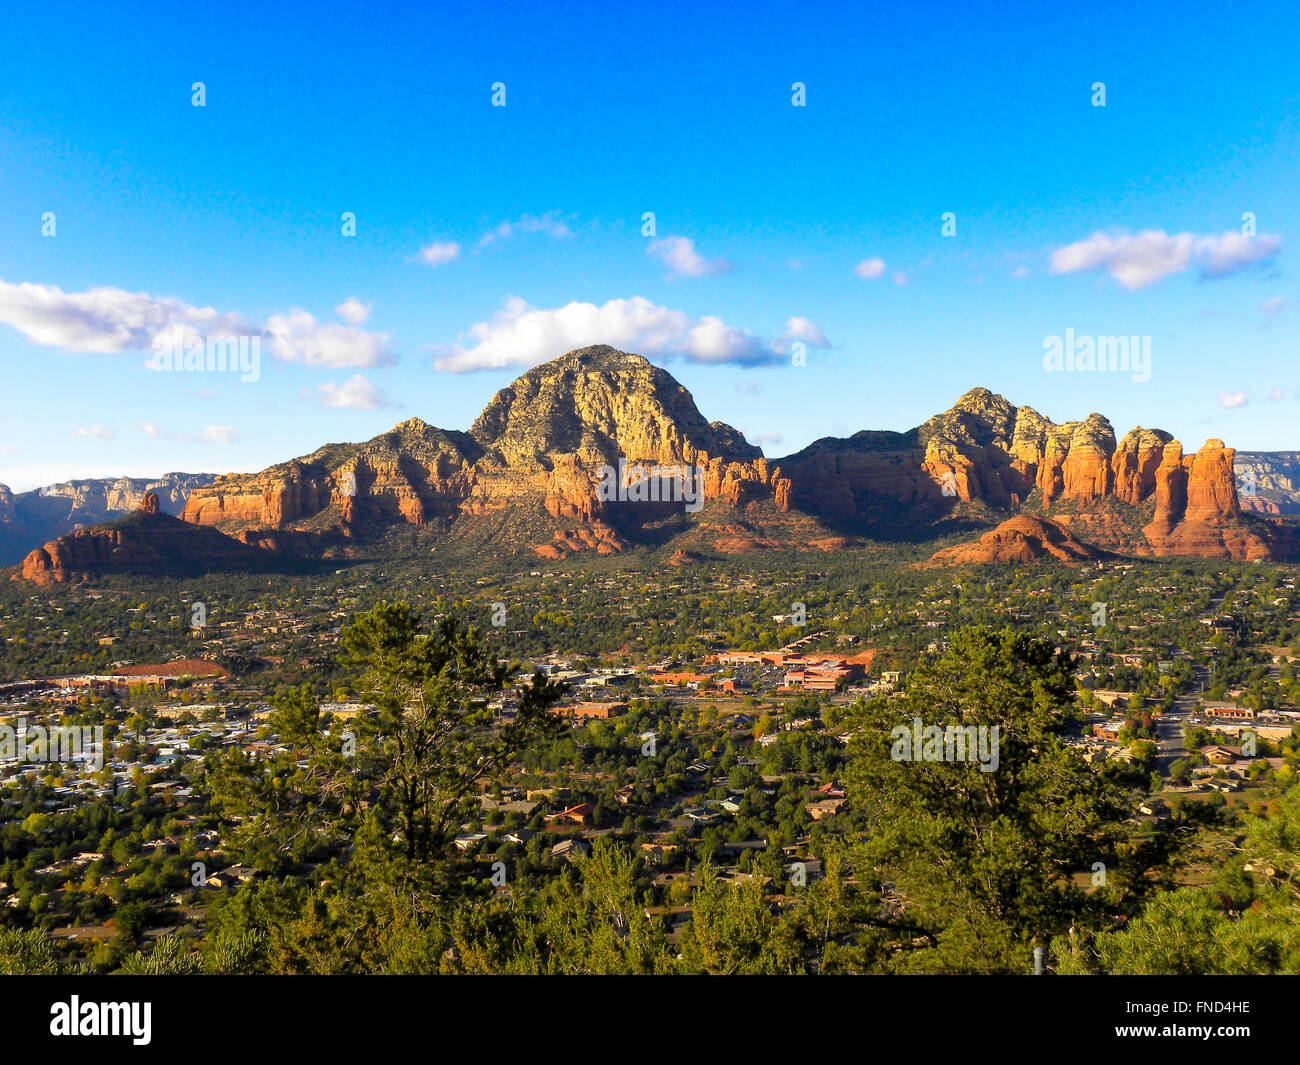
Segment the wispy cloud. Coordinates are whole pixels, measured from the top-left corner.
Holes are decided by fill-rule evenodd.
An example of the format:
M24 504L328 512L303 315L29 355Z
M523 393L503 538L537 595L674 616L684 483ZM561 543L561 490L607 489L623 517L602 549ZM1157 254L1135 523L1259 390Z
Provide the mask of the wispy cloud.
M1203 279L1223 277L1275 256L1282 247L1282 239L1275 235L1247 236L1234 230L1217 235L1199 235L1188 232L1169 234L1162 230L1145 230L1134 234L1096 232L1087 238L1056 249L1049 256L1050 271L1056 275L1102 269L1126 289L1139 289L1171 275L1196 268Z
M667 265L673 278L694 278L718 276L733 269L733 264L724 259L708 259L697 253L693 239L681 236L668 236L651 242L647 247L647 254L660 260Z
M227 444L238 439L238 434L232 426L208 425L200 433L178 433L165 431L153 423L141 422L139 427L148 437L175 442L205 442Z
M89 426L76 428L70 431L69 435L76 437L101 440L106 440L113 439L115 434L112 430L101 425L96 424Z
M11 284L0 280L0 320L38 344L89 353L114 353L151 348L154 338L176 328L208 335L246 333L258 330L238 316L188 304L177 299L153 297L146 293L134 293L111 287L100 287L81 292L66 292L56 286L27 283Z
M271 316L265 329L270 341L271 354L279 361L332 368L356 367L360 368L390 365L396 361L387 334L370 332L353 326L319 322L308 312L296 308L287 314Z
M540 216L524 215L513 221L503 221L483 235L478 242L478 247L486 247L499 241L509 241L519 234L540 234L553 238L568 237L572 232L559 211L550 211Z
M801 341L809 345L822 348L829 347L829 342L821 329L814 323L806 317L791 317L787 322L786 329L777 342L777 346L782 350L789 350L789 345L795 341Z
M461 245L454 241L439 242L435 241L421 248L419 254L420 260L427 265L438 266L453 261L459 257L461 250Z
M372 311L372 305L364 303L355 297L350 297L335 308L336 313L341 319L350 324L359 326L365 323Z
M163 298L106 287L68 293L57 287L29 283L11 284L0 281L0 323L8 324L38 344L84 353L115 353L150 350L157 343L176 343L192 336L211 337L256 336L267 338L273 356L280 361L327 367L371 367L396 362L387 334L367 332L355 325L369 315L369 307L353 297L335 308L341 317L354 324L318 323L310 313L296 308L285 314L273 315L263 327L241 315L192 305L173 298Z
M1219 402L1224 409L1231 409L1243 406L1248 403L1248 399L1247 394L1243 391L1227 392L1219 391Z
M669 278L694 277L717 277L736 268L734 264L724 259L708 259L695 250L695 242L688 237L663 237L646 245L646 254L666 265Z
M885 261L877 256L869 259L864 259L855 266L854 271L855 275L862 279L873 280L880 278L886 271L887 267Z

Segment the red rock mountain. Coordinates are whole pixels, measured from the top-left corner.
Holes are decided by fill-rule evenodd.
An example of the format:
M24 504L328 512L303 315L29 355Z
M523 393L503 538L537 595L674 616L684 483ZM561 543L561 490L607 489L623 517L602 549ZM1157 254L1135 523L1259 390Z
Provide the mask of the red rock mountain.
M364 552L368 543L398 535L399 550L428 552L464 545L477 555L556 558L666 545L691 557L778 549L840 551L872 538L932 539L960 528L993 528L991 541L970 551L1012 557L1073 555L1088 545L1130 554L1284 558L1300 556L1300 538L1285 518L1243 513L1234 481L1234 452L1213 439L1192 455L1166 432L1138 427L1119 440L1102 414L1060 424L979 387L964 394L951 409L906 432L862 431L846 439L825 438L783 459L769 460L729 425L705 421L685 387L643 357L600 346L572 352L527 372L495 395L468 432L437 429L414 417L364 444L327 444L310 454L252 474L228 474L191 490L181 516L189 527L212 527L240 548L319 558ZM82 554L106 550L111 558L149 552L125 542L104 547L108 525L92 531L99 546L67 536L29 557L24 573L78 572ZM699 471L699 497L680 495L682 470ZM1002 524L1014 516L1051 520Z
M252 475L228 475L190 493L183 519L249 538L268 530L332 530L345 537L363 537L401 523L441 534L474 532L512 550L521 544L551 558L585 550L608 553L640 541L643 524L682 514L683 504L662 501L675 488L677 471L697 471L702 500L737 507L767 498L782 508L789 492L778 471L735 428L703 419L689 393L672 376L640 356L597 347L575 351L524 374L492 399L468 433L439 430L415 418L362 445L327 445L312 454ZM611 498L601 491L603 470L615 470L628 499ZM631 486L653 482L652 499L638 502Z
M908 432L864 431L846 439L827 438L783 459L768 461L733 428L702 417L689 394L672 376L641 357L598 346L575 351L529 371L495 396L467 433L435 429L415 418L362 445L335 445L254 475L230 475L191 492L183 518L254 538L294 530L332 530L347 538L401 523L452 534L476 528L497 547L516 550L522 540L543 556L562 557L577 551L613 552L643 541L643 530L674 508L602 499L601 467L701 467L705 507L668 530L688 547L743 550L824 543L839 548L851 537L898 533L921 538L936 534L951 520L991 524L1019 512L1052 517L1081 540L1136 554L1188 554L1243 558L1288 555L1296 548L1288 529L1244 517L1233 480L1233 452L1214 439L1193 456L1166 432L1138 427L1119 440L1102 414L1060 424L979 387L960 397L954 407Z
M863 432L845 440L825 439L778 463L792 484L792 503L849 523L864 522L907 527L960 514L991 520L1010 511L1051 517L1079 539L1114 550L1141 555L1193 555L1228 558L1294 557L1300 547L1293 528L1278 521L1263 522L1242 514L1234 477L1234 451L1211 439L1195 454L1184 455L1181 443L1159 430L1135 428L1117 442L1109 421L1095 412L1082 421L1056 425L1029 407L1017 408L985 389L973 389L950 410L905 433Z

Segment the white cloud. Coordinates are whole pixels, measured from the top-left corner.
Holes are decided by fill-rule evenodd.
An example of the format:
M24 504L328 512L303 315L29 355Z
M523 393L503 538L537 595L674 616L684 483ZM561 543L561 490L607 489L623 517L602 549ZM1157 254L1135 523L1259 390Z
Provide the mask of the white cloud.
M540 216L524 215L515 221L503 221L483 236L478 243L481 248L500 240L511 240L517 233L530 234L540 233L551 238L561 238L571 235L571 231L558 211L550 211Z
M603 344L652 357L679 358L698 363L754 365L784 360L781 349L709 315L695 320L683 312L662 307L642 297L611 300L602 305L574 302L556 309L535 309L518 297L509 297L503 310L489 322L478 323L467 330L470 346L458 345L435 353L434 368L451 373L511 367L531 367L580 347Z
M57 287L29 283L11 284L0 281L0 322L12 326L36 343L84 353L114 353L149 350L156 344L182 344L190 336L217 337L258 336L267 338L275 359L329 367L368 367L395 363L387 334L371 333L355 326L369 314L369 307L352 297L335 310L353 325L319 324L310 313L296 309L270 318L264 328L236 314L192 306L180 300L104 287L80 292L65 292Z
M352 325L358 326L364 324L372 310L372 305L364 303L355 297L350 297L334 309L340 318Z
M426 265L437 266L453 261L459 257L462 246L457 242L451 242L434 242L420 249L420 258Z
M388 334L372 333L355 327L330 323L318 324L312 314L295 308L286 315L275 315L269 319L266 327L272 355L280 361L327 367L372 367L392 364L396 360L391 351Z
M1219 400L1223 409L1232 409L1246 405L1248 401L1248 397L1244 391L1230 392L1225 392L1221 391L1219 394Z
M155 337L177 329L209 335L236 335L259 331L238 317L209 308L195 307L175 299L153 297L145 293L134 293L106 286L81 292L65 292L58 287L29 283L11 284L0 280L0 322L8 324L38 344L89 353L111 353L150 349Z
M669 236L651 241L647 248L647 254L659 259L667 265L671 272L670 276L678 278L689 277L693 278L717 276L733 269L733 264L723 259L708 260L696 252L693 240L679 236Z
M892 276L892 280L895 285L901 287L905 287L910 281L909 275L900 270L901 271L895 271Z
M329 382L317 385L317 391L321 405L330 408L375 409L394 405L392 401L379 389L360 374L356 374L341 385Z
M115 434L112 430L106 427L97 424L85 427L79 427L71 431L69 435L77 437L102 440L114 439Z
M1134 290L1195 267L1203 278L1222 277L1277 254L1282 245L1281 237L1273 235L1246 236L1233 230L1219 235L1198 235L1186 232L1171 235L1162 230L1145 230L1135 234L1097 232L1088 238L1054 250L1049 258L1051 272L1057 274L1103 269L1126 289Z
M804 317L792 317L787 321L786 330L778 342L788 346L788 342L795 341L802 341L816 347L829 347L829 342L820 328L810 320Z
M175 442L196 442L200 441L226 444L238 440L238 434L232 426L208 425L199 434L187 433L175 433L164 431L153 423L141 422L139 427L148 437Z
M883 276L887 268L884 260L878 257L874 257L860 262L854 268L855 275L862 279L873 280Z
M1261 310L1267 314L1274 314L1279 313L1287 307L1288 301L1286 297L1282 296L1277 296L1267 301L1261 306Z

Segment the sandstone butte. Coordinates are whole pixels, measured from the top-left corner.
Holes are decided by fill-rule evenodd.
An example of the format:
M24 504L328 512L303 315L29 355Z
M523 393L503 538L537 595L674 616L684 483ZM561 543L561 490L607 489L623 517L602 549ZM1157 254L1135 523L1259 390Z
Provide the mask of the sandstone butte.
M191 490L181 516L186 524L220 530L242 547L319 557L401 526L422 528L437 537L476 534L488 548L559 558L582 552L609 553L664 543L695 554L776 549L841 550L869 537L935 538L952 518L992 525L1018 514L1051 518L1076 541L1130 554L1255 558L1296 557L1300 540L1285 519L1243 512L1233 478L1233 451L1214 439L1190 455L1167 432L1137 427L1119 440L1101 414L1060 424L980 387L963 394L952 408L905 432L863 431L847 438L823 438L796 454L770 461L733 427L703 418L688 391L667 372L638 355L599 346L574 351L527 372L494 396L467 432L434 428L416 417L363 444L331 444L253 475L224 475ZM686 515L679 504L608 502L599 491L603 466L624 470L624 483L638 479L637 467L699 468L704 508ZM44 573L77 570L76 552L149 552L125 542L93 549L66 536L33 553L23 567Z
M1078 541L1065 527L1049 519L1017 514L973 542L942 549L932 556L931 563L938 565L987 564L1013 562L1032 562L1049 557L1068 565L1109 556L1109 552L1104 552Z

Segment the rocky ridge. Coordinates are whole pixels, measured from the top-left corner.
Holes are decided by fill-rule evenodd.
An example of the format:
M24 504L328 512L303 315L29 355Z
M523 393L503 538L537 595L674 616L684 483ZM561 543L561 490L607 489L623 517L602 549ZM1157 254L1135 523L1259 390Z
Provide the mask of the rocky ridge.
M1098 413L1060 424L980 387L967 392L948 410L905 432L863 431L847 438L825 438L791 456L771 461L732 427L704 419L691 396L670 374L641 357L601 346L575 351L528 371L495 395L467 432L437 429L415 417L362 444L331 444L257 473L222 476L189 491L182 516L187 525L217 529L245 546L282 554L331 558L401 529L414 530L423 551L450 540L497 557L522 554L554 559L667 546L695 557L774 550L846 550L872 539L933 539L961 528L988 529L1019 515L1048 523L994 529L993 553L1073 555L1076 543L1137 555L1195 555L1226 558L1283 558L1300 554L1295 528L1278 517L1243 513L1234 478L1235 452L1213 439L1191 455L1168 433L1139 426L1118 439L1107 419Z

